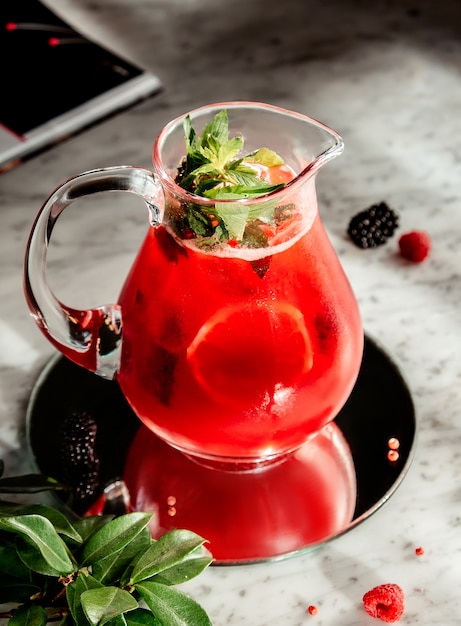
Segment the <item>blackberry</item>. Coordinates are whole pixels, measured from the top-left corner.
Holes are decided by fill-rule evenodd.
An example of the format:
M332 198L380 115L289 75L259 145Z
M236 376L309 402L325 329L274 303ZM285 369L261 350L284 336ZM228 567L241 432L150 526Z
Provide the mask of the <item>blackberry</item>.
M83 512L99 493L100 484L99 477L100 460L96 450L97 425L93 417L86 412L74 412L63 421L61 433L61 447L62 481L70 489L73 499L73 508L78 513Z
M384 202L380 202L359 213L352 218L349 224L347 232L355 245L363 249L376 247L385 244L388 238L392 237L399 224L398 215Z
M99 495L99 464L95 464L98 466L93 468L89 467L83 468L79 478L73 481L72 490L73 501L76 512L84 512L87 507L86 504L92 503L96 496Z

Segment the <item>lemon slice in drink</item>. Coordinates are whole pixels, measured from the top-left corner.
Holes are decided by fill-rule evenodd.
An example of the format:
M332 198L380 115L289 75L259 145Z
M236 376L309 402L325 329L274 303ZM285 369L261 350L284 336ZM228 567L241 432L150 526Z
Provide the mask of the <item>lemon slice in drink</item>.
M201 386L214 400L233 405L248 405L270 400L277 389L293 386L300 377L311 369L313 361L311 343L301 311L291 304L280 302L255 305L233 305L220 310L204 323L187 349L187 360L194 376Z

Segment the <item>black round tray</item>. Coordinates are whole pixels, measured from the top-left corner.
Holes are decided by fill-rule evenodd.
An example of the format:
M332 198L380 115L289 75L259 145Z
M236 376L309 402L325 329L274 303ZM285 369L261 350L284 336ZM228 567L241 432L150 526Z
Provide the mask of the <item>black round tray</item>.
M412 459L416 433L415 410L410 391L398 368L382 347L366 335L362 366L354 389L335 421L349 444L355 468L357 484L357 498L353 520L345 532L367 518L389 499L403 479ZM60 445L60 427L64 418L74 412L89 412L98 424L97 449L101 461L100 476L102 486L121 477L129 447L140 424L121 392L117 382L103 379L72 363L58 354L48 364L40 375L32 392L27 413L28 442L37 471L61 481L63 473L59 451ZM399 441L398 460L392 462L388 457L389 447L388 442L392 437Z

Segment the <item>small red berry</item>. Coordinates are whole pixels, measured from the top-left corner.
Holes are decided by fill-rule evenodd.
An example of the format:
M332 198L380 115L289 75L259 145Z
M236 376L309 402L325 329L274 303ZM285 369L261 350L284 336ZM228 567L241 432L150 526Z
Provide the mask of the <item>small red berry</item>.
M406 259L415 263L420 263L426 259L429 254L431 247L431 239L428 233L423 231L412 231L401 236L398 243L399 244L400 254Z
M307 610L309 614L313 615L317 615L318 611L317 607L314 605L310 605Z
M391 623L398 621L402 616L404 612L404 596L403 591L398 585L391 583L378 585L363 595L363 600L365 611L371 616L379 619L384 622Z
M415 550L415 552L417 556L421 556L424 555L424 549L421 547L417 547Z

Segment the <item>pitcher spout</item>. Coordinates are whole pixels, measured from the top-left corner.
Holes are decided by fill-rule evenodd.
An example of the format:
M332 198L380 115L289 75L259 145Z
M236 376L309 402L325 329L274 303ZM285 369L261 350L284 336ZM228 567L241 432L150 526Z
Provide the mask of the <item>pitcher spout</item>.
M296 137L296 144L293 149L294 153L294 157L299 164L300 170L298 176L311 176L319 171L328 162L342 154L344 150L344 142L342 138L336 131L316 120L304 116L299 127L299 133Z

